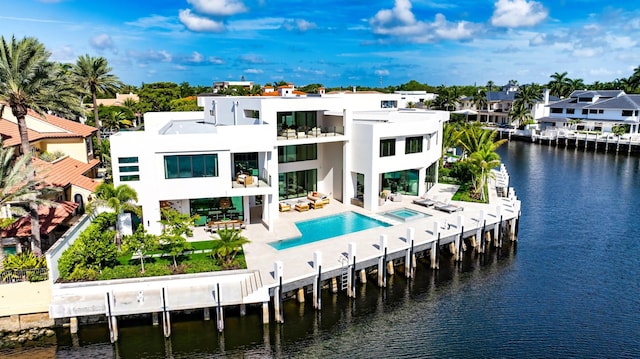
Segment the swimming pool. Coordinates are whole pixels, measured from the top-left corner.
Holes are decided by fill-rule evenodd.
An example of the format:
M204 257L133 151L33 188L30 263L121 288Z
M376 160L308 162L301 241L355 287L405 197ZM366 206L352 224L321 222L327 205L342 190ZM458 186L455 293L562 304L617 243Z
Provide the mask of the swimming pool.
M345 212L340 214L303 221L295 223L303 236L269 243L271 246L278 250L286 249L327 239L376 227L387 227L392 225L355 212Z
M383 213L384 216L392 219L405 222L416 219L424 218L430 216L424 213L407 208L401 208Z

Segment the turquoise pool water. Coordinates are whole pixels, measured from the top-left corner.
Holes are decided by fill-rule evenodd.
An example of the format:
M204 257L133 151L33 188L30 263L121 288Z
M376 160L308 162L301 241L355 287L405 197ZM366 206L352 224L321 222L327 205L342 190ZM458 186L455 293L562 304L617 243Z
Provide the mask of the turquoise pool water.
M401 208L383 213L383 215L389 218L400 221L404 221L404 222L416 219L424 218L430 216L424 213L407 208Z
M295 223L302 234L302 237L293 238L270 243L271 246L278 250L282 250L323 240L376 227L387 227L391 225L355 212L345 212L338 214Z

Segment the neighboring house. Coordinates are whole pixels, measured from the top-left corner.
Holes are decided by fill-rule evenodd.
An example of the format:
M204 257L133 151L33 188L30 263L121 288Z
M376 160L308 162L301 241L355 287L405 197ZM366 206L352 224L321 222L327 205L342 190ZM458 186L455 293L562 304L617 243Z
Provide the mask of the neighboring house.
M139 102L139 96L136 94L131 93L127 94L122 94L116 93L116 95L115 99L97 99L97 105L100 106L100 105L107 106L124 106L125 101L129 99L130 99L136 102ZM89 104L90 107L93 104Z
M88 197L100 183L95 180L99 160L94 158L92 138L97 132L96 128L48 114L43 116L30 110L25 118L28 129L28 137L36 158L35 165L37 170L36 174L47 183L63 189L55 200L74 201L82 208L88 202ZM4 106L0 123L0 133L3 139L3 148L15 148L16 154L20 153L20 139L17 122L8 106ZM49 162L40 159L53 156L55 154L60 155L61 157Z
M308 203L307 195L314 191L341 202L360 206L373 211L377 210L379 193L384 190L415 196L422 195L437 177L438 160L441 152L442 124L449 119L449 112L401 108L407 104L400 94L308 94L305 98L291 94L279 97L224 97L204 94L198 98L198 104L204 107L204 112L181 112L147 113L145 117L153 119L143 132L121 132L111 136L112 165L115 185L127 184L136 190L143 214L145 228L152 233L160 233L160 208L172 207L184 213L201 215L200 225L222 217L242 220L246 223L262 223L271 230L279 214L279 201L290 201L292 207L299 198Z
M486 95L487 99L487 107L482 109L478 109L478 117L480 122L485 122L498 125L505 124L510 124L509 112L513 106L513 102L515 101L515 95L519 89L518 85L508 84L503 86L501 91L488 91Z
M612 132L612 128L616 125L628 125L630 133L639 133L640 94L627 94L621 90L582 90L573 92L568 98L549 104L549 115L539 120L548 127L607 132Z
M216 93L220 92L222 89L226 89L235 87L239 87L244 89L248 91L252 88L254 84L253 81L248 81L242 80L240 81L224 81L214 82L213 85L213 92Z

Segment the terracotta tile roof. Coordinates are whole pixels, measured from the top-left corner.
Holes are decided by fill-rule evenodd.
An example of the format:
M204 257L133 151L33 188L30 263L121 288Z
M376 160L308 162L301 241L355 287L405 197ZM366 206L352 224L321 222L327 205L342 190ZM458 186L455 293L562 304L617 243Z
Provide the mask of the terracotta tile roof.
M27 114L33 117L47 122L51 124L61 128L67 131L86 137L90 136L97 131L97 128L55 116L54 115L46 114L42 116L31 110Z
M42 160L34 157L34 164L38 177L48 184L59 187L65 187L69 185L74 185L92 191L101 183L94 179L84 176L85 173L99 164L99 159L93 159L88 163L84 163L67 156L51 163Z
M59 203L56 207L40 206L38 207L38 211L40 227L40 231L42 235L47 235L52 232L55 228L70 216L74 214L74 212L78 206L78 204L74 202L64 201ZM28 216L24 216L19 219L10 226L4 230L0 231L0 236L4 238L17 237L27 237L31 236L31 218Z
M69 138L88 137L98 130L97 128L89 126L52 115L47 114L43 116L29 109L27 116L28 117L42 121L60 129L60 131L53 131L41 132L30 129L27 130L30 143L48 138ZM20 138L16 122L2 118L0 121L0 133L3 139L3 147L10 147L20 145Z

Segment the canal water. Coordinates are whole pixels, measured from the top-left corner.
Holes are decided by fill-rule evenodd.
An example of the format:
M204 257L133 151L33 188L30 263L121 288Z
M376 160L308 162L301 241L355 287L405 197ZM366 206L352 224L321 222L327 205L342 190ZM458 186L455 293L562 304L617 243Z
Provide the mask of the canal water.
M106 325L82 326L77 336L71 336L65 328L58 330L55 343L38 345L20 350L0 351L0 356L32 358L47 357L72 358L198 358L243 357L367 358L376 357L536 358L585 357L640 358L640 159L636 157L569 150L512 141L499 150L511 176L511 184L524 204L518 243L480 257L468 255L460 266L444 258L439 271L433 272L424 264L418 264L415 280L409 281L395 275L384 290L370 283L360 288L357 299L350 300L341 295L324 294L322 312L316 313L309 303L302 306L291 300L285 303L285 324L263 327L259 310L253 309L244 318L228 311L223 335L216 332L215 321L201 321L201 313L173 318L171 339L164 340L161 328L134 321L121 322L120 339L115 346L109 343Z

